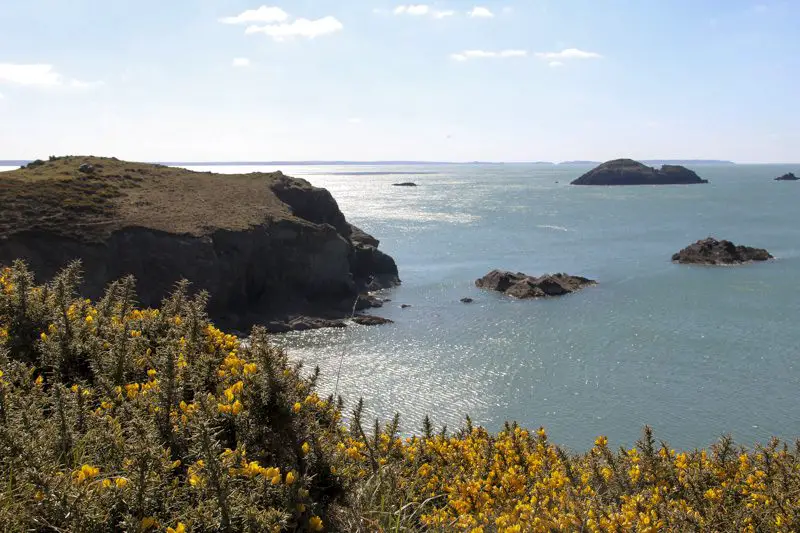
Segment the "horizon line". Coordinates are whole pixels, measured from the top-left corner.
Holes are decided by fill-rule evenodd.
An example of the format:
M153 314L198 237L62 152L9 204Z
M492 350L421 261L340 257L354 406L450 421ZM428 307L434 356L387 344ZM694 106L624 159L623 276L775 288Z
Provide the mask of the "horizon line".
M483 161L479 160L467 161L409 160L263 160L237 160L187 161L178 160L174 161L137 161L142 163L157 164L169 166L254 166L277 165L370 165L478 165L482 164L491 165L540 165L544 166L575 165L596 165L605 162L597 160L568 160L556 162L539 160L523 161ZM732 165L796 165L800 163L790 162L739 162L730 160L714 159L706 159L653 158L649 159L633 159L643 163L681 163ZM13 166L25 164L35 161L37 159L0 159L0 166ZM131 160L127 160L131 162L138 162Z

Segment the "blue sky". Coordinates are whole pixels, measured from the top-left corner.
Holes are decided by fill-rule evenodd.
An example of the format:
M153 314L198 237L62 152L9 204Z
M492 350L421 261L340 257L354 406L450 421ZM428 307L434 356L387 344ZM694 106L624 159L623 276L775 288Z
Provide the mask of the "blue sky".
M485 0L476 2L445 0L408 4L366 0L292 0L263 4L257 0L0 0L0 158L28 158L59 154L91 154L143 160L301 160L305 159L503 161L633 158L711 158L750 162L800 161L800 30L800 2L793 0Z

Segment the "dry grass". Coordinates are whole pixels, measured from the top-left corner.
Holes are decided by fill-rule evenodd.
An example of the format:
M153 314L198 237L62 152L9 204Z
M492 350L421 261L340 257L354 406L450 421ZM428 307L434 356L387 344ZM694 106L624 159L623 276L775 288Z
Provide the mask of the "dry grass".
M126 162L111 158L68 156L32 164L20 169L0 174L0 238L23 231L40 230L89 241L101 239L111 231L127 227L141 227L175 233L205 235L211 228L237 230L246 229L272 218L290 217L289 208L275 196L270 187L280 173L260 173L229 175L196 172L159 165ZM91 174L78 171L82 164L89 164L95 169Z

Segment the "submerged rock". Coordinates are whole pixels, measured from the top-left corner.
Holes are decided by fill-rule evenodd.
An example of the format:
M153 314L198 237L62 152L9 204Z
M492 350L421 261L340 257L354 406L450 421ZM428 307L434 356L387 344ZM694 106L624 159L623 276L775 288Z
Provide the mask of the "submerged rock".
M727 240L720 240L710 237L694 243L672 256L672 260L679 263L686 264L723 265L739 264L754 261L765 261L774 258L767 250L743 246L738 246Z
M775 177L775 181L795 181L800 180L795 174L790 172L790 173L785 174L776 178Z
M526 299L558 296L574 292L588 286L595 285L596 281L578 276L573 276L561 273L544 275L540 277L535 277L520 273L515 273L508 271L494 270L475 282L476 287L497 291L518 299Z
M474 300L473 298L465 297L460 300L460 302L465 304L469 304L474 302Z
M108 283L130 274L135 275L140 305L155 307L173 290L177 281L188 278L194 290L207 290L211 295L208 310L212 319L227 329L249 330L254 323L286 323L287 317L305 315L336 319L349 317L358 294L400 284L395 260L378 249L378 240L349 224L329 192L278 172L231 175L192 172L185 169L92 157L65 157L1 174L0 185L0 265L24 258L39 280L47 280L74 259L81 259L84 278L81 293L93 299L102 295ZM310 328L322 323L306 322Z
M630 159L618 159L603 163L570 183L576 185L656 185L679 184L697 184L708 183L708 181L700 178L694 171L678 165L663 165L659 170Z

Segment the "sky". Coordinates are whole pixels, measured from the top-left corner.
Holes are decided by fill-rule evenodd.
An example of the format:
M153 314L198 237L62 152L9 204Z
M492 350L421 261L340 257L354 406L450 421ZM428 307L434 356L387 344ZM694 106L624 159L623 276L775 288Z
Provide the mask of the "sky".
M91 154L146 161L337 160L527 161L604 160L620 157L644 159L723 159L741 162L800 162L800 2L791 0L443 0L412 4L373 0L207 0L0 0L0 159L22 159L71 154Z

